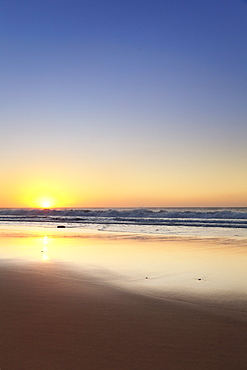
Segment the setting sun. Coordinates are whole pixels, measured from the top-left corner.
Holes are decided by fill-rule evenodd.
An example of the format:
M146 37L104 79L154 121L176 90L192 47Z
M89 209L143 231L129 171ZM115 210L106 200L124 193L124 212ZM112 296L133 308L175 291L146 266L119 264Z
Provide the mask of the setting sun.
M35 201L37 207L45 209L53 208L56 204L57 202L55 198L50 196L44 196L40 197L37 197Z
M50 176L42 178L37 176L33 179L32 177L31 179L27 178L23 183L20 188L19 197L19 202L23 207L40 208L46 209L51 208L59 208L68 206L72 205L74 200L67 186L63 180L63 182Z
M50 208L51 206L51 205L50 201L46 200L44 201L43 201L41 205L42 205L43 208Z

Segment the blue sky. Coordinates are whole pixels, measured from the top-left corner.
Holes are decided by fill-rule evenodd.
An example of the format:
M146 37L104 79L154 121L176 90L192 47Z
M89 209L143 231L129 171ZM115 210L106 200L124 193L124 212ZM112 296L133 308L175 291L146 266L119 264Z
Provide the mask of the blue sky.
M12 1L2 0L0 4L1 70L1 165L4 180L1 205L25 204L21 200L40 177L49 193L49 183L57 184L58 192L66 192L68 200L64 205L92 206L133 205L247 205L247 152L246 148L247 130L246 118L247 114L247 2L239 0L141 1L137 0L43 1ZM69 199L71 193L75 194L73 201Z

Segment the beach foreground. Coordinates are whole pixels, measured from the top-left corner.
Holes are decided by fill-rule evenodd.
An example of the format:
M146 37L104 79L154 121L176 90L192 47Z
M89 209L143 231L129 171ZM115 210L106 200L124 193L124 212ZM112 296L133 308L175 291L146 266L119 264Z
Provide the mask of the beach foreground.
M48 264L44 267L34 263L25 265L6 262L1 265L0 278L1 303L0 308L1 321L0 350L1 370L54 369L208 369L247 369L247 329L246 314L233 317L226 315L225 311L208 309L199 305L154 298L121 290L106 284L100 284L87 275L77 275L56 264Z

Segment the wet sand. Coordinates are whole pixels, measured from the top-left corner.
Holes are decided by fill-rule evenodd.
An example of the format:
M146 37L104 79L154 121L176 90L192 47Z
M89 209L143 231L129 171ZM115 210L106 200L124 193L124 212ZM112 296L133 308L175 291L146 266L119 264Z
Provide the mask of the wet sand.
M203 308L198 305L166 300L161 300L117 289L106 284L99 284L87 275L76 275L54 264L41 265L37 264L22 264L2 263L0 270L0 292L1 296L0 313L0 362L1 370L78 369L158 369L222 369L243 370L247 368L247 327L246 314L239 313L236 317L228 316L224 311Z

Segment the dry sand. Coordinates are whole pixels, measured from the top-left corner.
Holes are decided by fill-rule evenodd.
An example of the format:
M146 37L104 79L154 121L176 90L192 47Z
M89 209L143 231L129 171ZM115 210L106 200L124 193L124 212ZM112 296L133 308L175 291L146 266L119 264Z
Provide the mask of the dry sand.
M243 317L228 317L218 312L208 311L195 305L157 299L116 289L110 286L99 284L89 277L83 275L79 278L51 264L46 266L2 264L0 268L0 315L1 319L0 330L0 362L1 370L78 369L129 369L183 369L211 370L218 369L247 370L247 324Z

